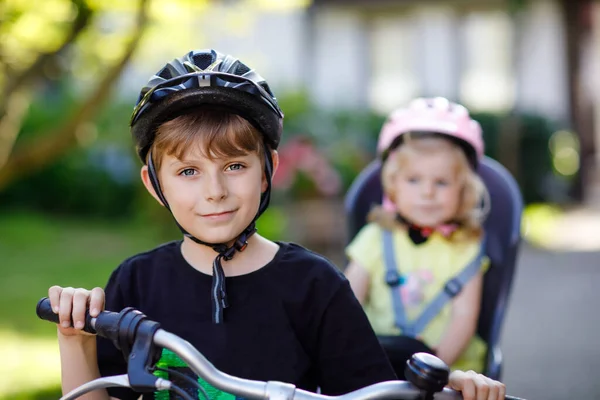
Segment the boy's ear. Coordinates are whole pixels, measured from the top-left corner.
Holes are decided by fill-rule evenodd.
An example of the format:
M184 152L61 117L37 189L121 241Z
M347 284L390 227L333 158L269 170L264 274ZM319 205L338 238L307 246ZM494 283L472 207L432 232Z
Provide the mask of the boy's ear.
M151 181L149 173L148 167L149 166L145 165L141 168L140 175L141 173L141 179L145 187L150 194L163 206L165 206L164 205L156 193L152 184Z
M271 181L273 178L278 168L279 164L279 156L277 151L275 150L271 150L272 166L272 172ZM267 182L265 174L263 174L262 187L262 191L263 193L267 190L268 186L268 182Z

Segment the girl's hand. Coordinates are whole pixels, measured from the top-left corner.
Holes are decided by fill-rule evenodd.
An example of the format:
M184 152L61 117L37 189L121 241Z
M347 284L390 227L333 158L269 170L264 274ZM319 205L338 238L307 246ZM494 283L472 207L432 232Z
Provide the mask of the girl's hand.
M504 400L506 391L505 385L502 383L491 379L481 374L471 371L466 372L460 371L454 371L450 374L448 387L461 392L464 400Z
M89 306L90 316L97 317L104 307L105 296L102 288L97 287L91 290L79 288L52 286L47 293L54 312L59 315L58 331L64 336L91 335L83 330L85 322L85 315Z

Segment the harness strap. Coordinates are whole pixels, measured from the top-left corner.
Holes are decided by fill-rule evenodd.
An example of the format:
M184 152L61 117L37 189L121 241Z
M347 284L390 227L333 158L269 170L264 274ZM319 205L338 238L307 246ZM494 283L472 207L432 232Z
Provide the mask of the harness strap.
M485 247L486 239L484 235L478 254L456 275L445 283L444 287L422 312L420 316L413 321L407 321L403 303L398 286L404 283L402 278L399 273L399 267L396 261L394 249L392 232L388 230L383 230L383 251L386 270L385 279L387 284L390 286L396 326L401 330L403 335L414 337L418 336L435 317L439 314L446 304L459 294L464 286L479 272L485 253Z

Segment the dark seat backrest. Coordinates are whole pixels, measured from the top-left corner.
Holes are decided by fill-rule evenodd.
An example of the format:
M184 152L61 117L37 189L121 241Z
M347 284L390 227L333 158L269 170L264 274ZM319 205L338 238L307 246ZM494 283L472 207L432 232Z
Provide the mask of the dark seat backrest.
M523 204L519 188L511 174L500 164L491 158L485 157L480 164L479 173L487 187L491 197L491 209L484 226L487 237L486 252L491 261L491 266L484 278L484 286L478 328L479 335L492 347L497 345L514 274L517 253L520 242L520 229ZM345 197L345 210L347 218L347 241L350 242L366 222L366 216L373 205L382 203L382 189L380 179L380 162L376 160L368 165L354 181Z

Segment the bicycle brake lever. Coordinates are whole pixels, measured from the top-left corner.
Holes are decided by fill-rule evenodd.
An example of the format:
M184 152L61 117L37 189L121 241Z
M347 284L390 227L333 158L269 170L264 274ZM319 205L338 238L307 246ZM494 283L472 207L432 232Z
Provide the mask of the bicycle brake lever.
M86 383L74 389L70 392L61 398L60 400L73 400L85 394L94 390L112 387L130 387L129 382L128 376L125 374L122 375L110 376L96 379L92 381Z
M158 361L159 355L155 348L153 341L154 335L160 327L158 323L148 320L141 321L136 330L135 339L128 358L128 365L127 369L130 387L138 392L151 392L156 390L161 379L150 372L154 364Z
M99 378L84 384L76 388L61 398L60 400L74 400L85 394L94 390L115 387L120 387L131 388L131 386L127 374L121 374L123 375L118 375ZM158 378L155 385L155 390L169 390L172 384L169 380Z

